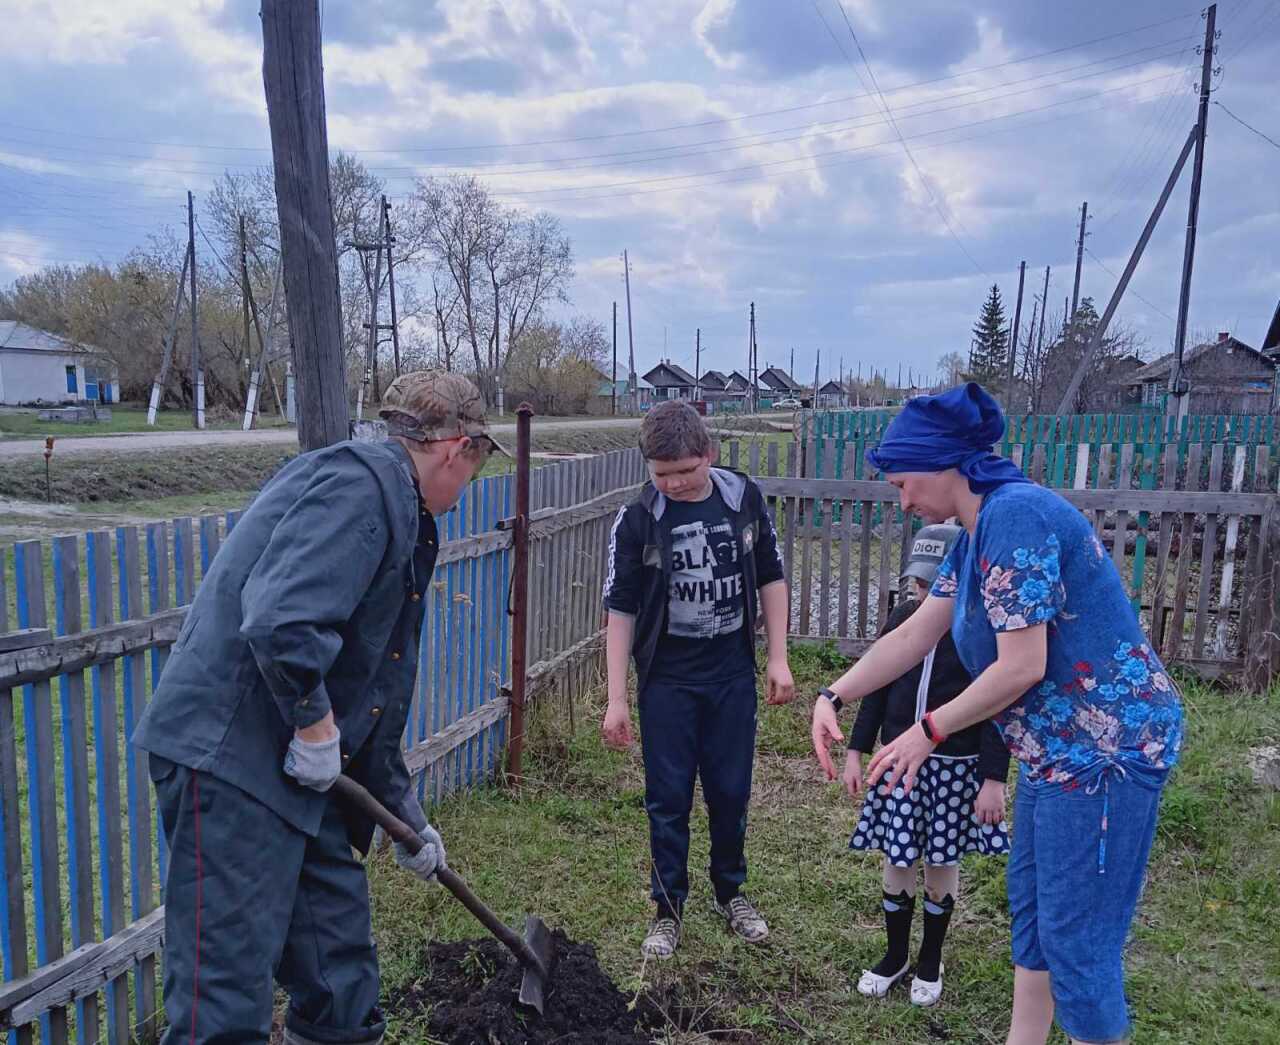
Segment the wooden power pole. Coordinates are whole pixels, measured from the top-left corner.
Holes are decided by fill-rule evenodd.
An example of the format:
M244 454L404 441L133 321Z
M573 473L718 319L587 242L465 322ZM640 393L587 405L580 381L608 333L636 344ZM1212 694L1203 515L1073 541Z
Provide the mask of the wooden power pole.
M624 248L624 275L627 317L627 322L629 357L629 374L628 378L629 410L633 413L639 413L637 378L635 370L634 343L633 336L631 299L629 281L629 258L628 253Z
M617 304L615 300L612 305L612 347L613 351L612 360L611 407L611 414L616 416L617 412Z
M1191 281L1194 258L1202 177L1215 41L1216 4L1211 4L1205 13L1206 27L1204 42L1202 46L1202 69L1193 163L1175 339L1175 360L1170 379L1170 390L1177 404L1177 415L1180 420L1187 415L1189 403L1189 387L1185 377L1183 366Z
M1067 322L1073 320L1078 304L1082 265L1082 258L1086 233L1087 213L1087 200L1081 206L1081 216L1077 246L1077 254L1070 312Z
M1025 259L1020 264L1018 291L1016 301L1014 322L1010 337L1006 374L1006 401L1005 406L1006 412L1012 412L1013 407L1015 370L1019 336L1021 310L1023 299L1026 265Z
M394 269L392 257L392 246L395 241L391 231L390 204L383 194L382 201L383 221L389 290L389 297L394 368L396 378L401 374L401 361L398 334L398 322L394 280Z
M342 441L349 435L336 248L331 199L318 0L262 0L263 76L272 143L274 182L284 258L285 299L296 383L299 443L304 452Z
M193 426L197 429L205 428L204 405L204 379L200 356L194 227L194 213L193 194L188 190L188 215L189 237L188 249L189 261L189 292L191 311L191 380L193 401Z

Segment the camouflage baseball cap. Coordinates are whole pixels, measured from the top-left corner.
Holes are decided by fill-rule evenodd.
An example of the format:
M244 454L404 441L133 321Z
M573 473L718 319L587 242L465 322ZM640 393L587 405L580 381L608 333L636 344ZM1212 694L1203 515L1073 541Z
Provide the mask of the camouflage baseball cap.
M447 371L425 370L403 374L394 380L385 393L379 415L387 422L389 435L400 436L424 443L466 437L487 440L497 452L510 455L489 432L485 416L485 403L476 386L463 375Z

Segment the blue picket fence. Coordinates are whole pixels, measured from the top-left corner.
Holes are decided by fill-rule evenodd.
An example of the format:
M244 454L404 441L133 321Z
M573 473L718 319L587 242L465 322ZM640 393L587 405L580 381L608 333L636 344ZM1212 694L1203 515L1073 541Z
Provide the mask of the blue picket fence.
M158 1020L156 952L163 934L162 890L167 855L145 760L127 741L158 680L185 610L242 512L232 513L21 542L0 550L0 677L16 678L21 657L43 649L73 653L85 629L109 629L87 668L48 672L15 688L0 688L0 934L0 1026L14 1043L101 1040L117 1045L151 1037ZM425 602L419 673L403 744L424 804L488 778L498 764L506 741L505 688L509 682L512 553L509 536L494 533L515 510L515 475L485 477L468 486L456 508L440 519L441 558ZM531 472L532 510L569 507L640 481L644 465L635 450L543 466ZM602 561L605 515L599 513L541 543L548 558L559 544L580 546L585 559ZM554 633L536 630L530 653L547 658L553 641L572 646L599 626L584 599L581 612ZM531 601L550 605L552 582L571 587L575 562L566 558L561 571L531 569Z

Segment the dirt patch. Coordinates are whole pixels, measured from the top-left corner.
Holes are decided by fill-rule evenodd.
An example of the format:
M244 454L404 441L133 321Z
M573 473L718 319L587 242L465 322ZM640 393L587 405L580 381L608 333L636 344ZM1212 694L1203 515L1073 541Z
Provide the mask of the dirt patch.
M601 969L592 945L575 943L556 930L553 963L547 985L544 1015L522 1010L516 1003L523 970L497 941L488 939L429 945L424 956L425 975L389 999L389 1012L403 1019L416 1010L428 1012L429 1034L448 1045L627 1045L648 1045L663 1021L655 1007L642 997L633 1010L630 997L622 993Z

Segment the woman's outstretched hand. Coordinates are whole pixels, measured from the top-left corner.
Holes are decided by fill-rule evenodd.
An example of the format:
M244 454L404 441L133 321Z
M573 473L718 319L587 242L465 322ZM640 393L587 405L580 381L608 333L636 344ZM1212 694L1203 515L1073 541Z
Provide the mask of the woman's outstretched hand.
M904 794L910 793L920 768L933 751L936 745L926 737L922 725L918 723L878 750L867 767L866 788L873 788L884 776L889 794L902 782Z

